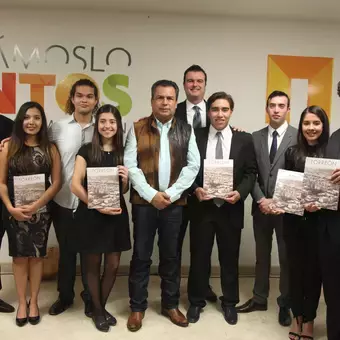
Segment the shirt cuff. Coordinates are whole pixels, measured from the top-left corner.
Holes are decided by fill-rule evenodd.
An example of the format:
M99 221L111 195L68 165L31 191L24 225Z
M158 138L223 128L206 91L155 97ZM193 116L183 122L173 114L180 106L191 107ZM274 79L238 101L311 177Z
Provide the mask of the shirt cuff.
M175 189L172 187L171 187L167 189L166 188L165 192L170 198L171 203L172 203L178 200L181 196L181 194L177 194L175 193Z
M158 192L158 191L152 188L150 188L145 192L144 193L143 198L150 203L151 203L151 202L154 197Z

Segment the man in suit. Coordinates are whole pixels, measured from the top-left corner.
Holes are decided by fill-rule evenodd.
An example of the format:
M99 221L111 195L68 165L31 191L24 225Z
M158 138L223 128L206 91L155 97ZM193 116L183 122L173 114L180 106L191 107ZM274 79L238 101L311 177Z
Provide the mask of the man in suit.
M208 114L211 122L211 126L196 131L196 137L201 159L201 165L199 173L192 187L196 200L188 207L192 212L190 234L190 249L191 257L188 284L188 293L190 305L187 315L188 322L194 323L198 321L203 307L206 305L205 296L210 274L210 258L216 234L221 272L221 283L223 295L221 298L225 321L232 325L237 324L237 314L235 306L239 301L238 266L241 232L244 222L244 201L254 186L257 170L255 153L251 134L235 131L229 126L229 120L235 107L232 97L224 92L216 92L207 101ZM226 193L223 199L211 198L203 187L204 159L233 159L234 163L233 174L233 191Z
M185 70L183 78L183 85L187 99L177 105L175 116L178 119L190 124L195 130L209 126L210 123L206 106L206 102L204 99L207 81L207 75L205 70L198 65L193 65ZM184 206L183 209L183 219L180 231L179 240L180 262L181 262L183 244L188 224L190 219L188 206ZM217 295L213 292L212 287L208 285L206 296L206 300L213 302L217 302ZM190 205L191 198L189 195L187 204Z
M291 323L291 318L289 306L288 287L288 269L286 257L286 252L282 232L282 215L270 215L270 206L274 192L278 170L284 168L285 160L285 152L289 146L296 145L297 130L289 125L286 120L290 110L290 99L286 93L279 91L274 91L269 96L267 100L266 108L269 120L269 125L262 129L253 133L253 137L255 148L258 167L258 177L252 192L253 202L252 209L254 234L256 245L256 263L255 282L253 292L253 297L237 309L239 313L246 313L254 311L262 311L267 310L267 301L269 294L269 282L271 263L272 240L274 229L276 236L279 254L280 272L280 295L277 300L279 307L279 323L283 326L289 326Z
M4 140L4 139L9 137L12 133L13 126L14 124L13 120L10 119L0 114L0 141ZM14 308L4 301L0 299L0 312L5 313L9 313L14 312ZM2 203L0 199L0 249L1 247L1 243L5 232L3 222L1 217L2 215ZM2 288L1 279L1 275L0 278L0 291Z

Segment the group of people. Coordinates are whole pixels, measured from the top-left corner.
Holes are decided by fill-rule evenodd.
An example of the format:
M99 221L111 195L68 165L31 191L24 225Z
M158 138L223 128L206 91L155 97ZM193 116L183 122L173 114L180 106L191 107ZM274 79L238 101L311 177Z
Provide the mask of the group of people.
M238 313L267 310L273 231L277 239L281 272L278 321L283 326L290 326L289 339L313 339L313 322L316 316L322 284L327 306L327 331L329 340L340 340L340 323L336 321L340 300L340 211L320 210L315 203L306 204L303 216L287 214L275 207L272 199L279 168L303 172L306 157L340 158L340 129L329 138L329 122L326 112L319 106L309 106L302 112L297 130L287 123L291 100L285 92L275 91L268 96L266 107L270 124L252 135L229 125L234 106L232 95L217 91L204 101L208 74L199 66L194 64L184 72L183 84L187 99L178 104L179 87L173 81L165 80L156 81L151 88L152 114L135 122L129 131L124 147L122 119L118 109L109 104L98 107L99 95L96 85L87 79L81 79L72 86L67 104L66 117L48 127L44 109L36 102L23 103L14 122L0 115L1 150L0 155L0 193L2 204L1 239L6 229L9 241L9 255L13 257L13 270L18 297L16 324L21 327L28 323L35 325L40 322L38 297L49 230L53 220L60 251L58 278L58 297L49 310L50 315L60 315L73 304L77 254L80 253L83 290L84 314L92 319L97 329L106 333L118 321L105 307L114 284L122 252L131 249L129 218L123 195L130 189L133 227L133 250L129 275L130 314L126 326L131 332L140 330L147 306L148 286L155 235L158 231L159 271L161 282L161 313L179 327L198 322L206 301L217 302L217 297L209 284L212 248L216 236L221 274L221 303L224 319L233 326L238 322ZM239 307L239 253L244 217L244 202L250 193L253 199L252 212L256 251L256 273L252 298ZM120 208L88 209L87 167L119 167ZM233 159L233 190L222 199L209 196L204 186L204 159ZM14 176L44 174L46 191L35 203L16 207L14 201ZM188 224L190 224L190 269L187 288L190 305L185 317L179 309L182 246ZM14 312L13 307L0 299L0 312ZM330 179L335 183L340 183L340 169L336 169ZM26 292L29 281L29 302Z

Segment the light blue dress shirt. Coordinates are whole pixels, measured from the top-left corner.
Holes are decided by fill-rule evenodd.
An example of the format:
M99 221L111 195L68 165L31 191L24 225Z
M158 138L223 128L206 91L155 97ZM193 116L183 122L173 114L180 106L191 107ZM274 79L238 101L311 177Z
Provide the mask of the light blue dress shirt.
M191 186L197 176L200 166L200 155L197 147L195 135L193 129L189 141L187 157L187 165L183 167L177 180L171 187L169 187L171 167L170 146L169 144L168 133L171 127L171 121L164 124L156 120L158 129L160 133L159 175L159 190L166 193L170 198L171 202L174 202L180 198L183 192ZM124 163L129 171L129 178L134 188L142 198L150 203L158 191L151 187L147 182L143 172L138 168L137 157L137 142L133 125L128 134L125 147L124 156Z

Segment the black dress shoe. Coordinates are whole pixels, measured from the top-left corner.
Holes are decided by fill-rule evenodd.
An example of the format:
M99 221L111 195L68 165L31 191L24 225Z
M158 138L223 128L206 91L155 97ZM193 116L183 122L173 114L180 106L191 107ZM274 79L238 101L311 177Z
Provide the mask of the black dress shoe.
M211 286L209 284L205 299L210 302L214 303L217 302L217 296L214 291L213 291Z
M15 311L15 308L10 305L4 301L0 299L0 313L11 313Z
M58 300L54 302L54 304L50 307L49 312L49 314L54 316L62 313L70 307L72 306L72 303L65 303L58 299Z
M228 323L231 325L236 325L238 321L238 315L235 307L233 306L222 306L224 317L227 323Z
M16 324L18 327L22 327L27 324L28 320L28 316L27 316L28 314L26 316L26 317L22 318L18 318L16 315ZM26 308L26 312L28 313L27 310Z
M197 306L191 305L190 306L187 312L186 316L189 323L195 323L199 320L201 311L202 311L202 308Z
M250 299L244 304L235 308L238 313L247 313L255 311L266 311L268 308L267 304L261 304L256 302L252 299Z
M93 323L94 321L95 326L99 331L104 332L108 332L110 328L110 327L107 321L105 316L102 315L98 316L97 316L93 314L92 317Z
M280 307L279 311L278 320L280 325L286 327L290 326L292 322L291 314L290 313L290 309L286 307Z
M84 303L84 313L87 317L91 318L93 313L92 312L92 302L90 298L88 297L84 291L82 291L80 295Z
M41 320L40 316L39 307L38 309L38 315L33 317L29 316L28 317L28 322L32 325L37 325L40 321ZM29 301L28 308L30 307L30 303Z
M116 318L107 311L105 309L105 314L106 320L110 327L111 326L116 326L117 322Z

